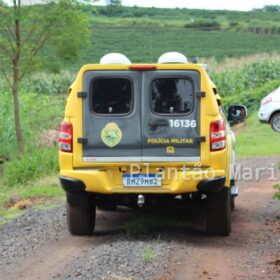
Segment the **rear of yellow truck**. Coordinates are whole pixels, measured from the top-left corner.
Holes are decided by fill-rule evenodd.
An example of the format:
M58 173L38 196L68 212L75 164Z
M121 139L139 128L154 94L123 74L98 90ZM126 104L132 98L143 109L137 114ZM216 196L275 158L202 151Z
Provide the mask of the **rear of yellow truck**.
M104 63L83 66L71 88L65 111L65 118L61 125L59 158L60 162L60 181L66 193L68 226L71 233L79 235L92 234L94 230L96 206L112 210L119 205L135 207L149 207L152 203L169 206L179 204L195 197L207 197L207 230L208 234L228 235L231 229L230 214L234 197L237 193L232 191L235 187L232 169L234 157L234 137L221 106L221 100L203 65L185 61L173 63L165 62L166 56L156 64L132 64L127 59L124 63L113 54L114 63L110 63L110 57L106 57ZM242 108L233 106L232 110Z

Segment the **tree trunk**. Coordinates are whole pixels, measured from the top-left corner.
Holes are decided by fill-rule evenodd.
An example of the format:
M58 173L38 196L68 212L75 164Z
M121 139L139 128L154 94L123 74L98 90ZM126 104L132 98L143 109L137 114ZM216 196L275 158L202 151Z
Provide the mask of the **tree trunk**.
M20 16L21 0L18 0L17 5L15 0L14 1L14 5L15 25L15 38L16 46L13 59L13 81L12 90L13 96L14 114L15 126L18 145L20 153L24 153L24 143L21 126L20 116L19 93L20 72L19 72L21 53L21 37L20 20Z
M17 83L14 78L13 90L12 88L13 96L14 113L14 117L16 133L17 138L18 146L20 153L23 153L24 151L24 143L21 126L20 117L20 111L19 100L18 83Z

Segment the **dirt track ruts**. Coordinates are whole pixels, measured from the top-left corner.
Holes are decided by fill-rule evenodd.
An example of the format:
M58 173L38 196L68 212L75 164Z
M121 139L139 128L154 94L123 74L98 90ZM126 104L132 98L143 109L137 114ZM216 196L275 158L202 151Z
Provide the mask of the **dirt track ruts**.
M152 279L165 280L177 279L280 279L280 202L272 199L274 191L272 187L278 181L268 181L270 173L263 173L259 181L239 181L240 191L236 209L232 215L232 234L228 237L209 237L203 233L203 216L200 211L187 213L185 219L190 222L183 228L174 227L134 237L126 234L119 228L127 221L138 214L133 211L122 209L116 212L99 212L97 216L97 230L95 235L91 237L73 237L67 232L65 219L64 202L51 209L43 210L28 209L24 215L0 228L0 279L88 279ZM244 167L269 167L280 159L279 158L256 158L243 159L238 162ZM150 249L155 253L155 257L150 260L145 259L143 252Z

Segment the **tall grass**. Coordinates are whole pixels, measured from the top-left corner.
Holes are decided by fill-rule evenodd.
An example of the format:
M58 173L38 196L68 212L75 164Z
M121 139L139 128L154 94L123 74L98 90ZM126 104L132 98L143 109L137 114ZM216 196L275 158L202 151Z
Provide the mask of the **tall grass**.
M215 67L213 62L210 68L210 73L220 92L224 99L226 105L233 103L242 103L251 109L256 109L261 99L275 88L279 87L280 83L280 59L278 55L275 59L266 59L262 56L260 58L257 62L249 63L245 63L245 59L241 59L239 64L238 60L226 61L226 67Z
M58 172L57 148L55 147L53 148L47 148L35 149L19 156L16 160L13 160L6 163L4 167L3 180L4 185L8 186L21 185L28 183L37 179L43 176L47 176L54 172Z
M57 96L61 94L67 94L69 87L72 83L75 77L74 73L69 71L64 71L62 72L57 74L45 73L44 72L34 73L30 79L24 81L22 87L25 92L34 92L38 94L50 95Z
M26 150L28 152L40 147L40 142L39 140L42 133L49 130L58 128L59 124L63 117L64 106L66 95L56 95L56 96L44 94L38 94L33 92L27 93L22 91L20 95L21 113L21 120ZM17 156L17 145L14 124L12 100L10 92L6 91L1 93L0 100L1 98L0 107L0 155L7 157L12 158Z

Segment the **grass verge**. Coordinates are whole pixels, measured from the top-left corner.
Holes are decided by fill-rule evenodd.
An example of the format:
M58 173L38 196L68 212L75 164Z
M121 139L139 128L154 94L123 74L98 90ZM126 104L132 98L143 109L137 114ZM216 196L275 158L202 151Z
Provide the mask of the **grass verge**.
M11 187L2 186L0 194L0 225L6 223L6 222L19 216L23 213L25 213L21 210L32 207L41 208L52 207L54 202L62 200L64 196L64 192L60 186L57 174L54 174L23 186L23 185Z
M252 157L263 156L273 156L280 155L279 138L280 135L272 129L270 125L266 124L261 124L258 119L257 112L255 111L250 114L247 120L244 127L243 127L236 133L237 143L237 157L244 157L248 156Z

